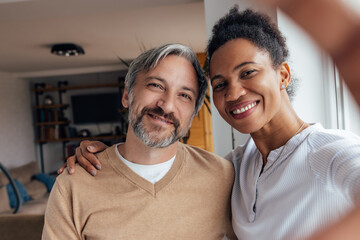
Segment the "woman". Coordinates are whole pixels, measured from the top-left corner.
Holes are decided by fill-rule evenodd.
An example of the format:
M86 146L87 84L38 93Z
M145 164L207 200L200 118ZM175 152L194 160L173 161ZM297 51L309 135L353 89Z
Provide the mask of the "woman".
M284 38L268 17L249 10L239 13L235 7L213 27L213 34L208 45L209 65L214 104L223 118L234 128L242 133L250 133L251 137L247 143L228 154L226 158L233 162L236 174L232 197L233 228L239 239L300 239L310 236L316 229L321 229L344 216L360 199L360 139L352 133L336 130L326 130L319 124L309 124L300 119L291 106L289 98L291 94L291 72L286 60L288 52ZM92 161L95 166L100 166L98 162ZM83 161L83 157L79 155L79 161ZM73 156L70 161L75 161Z
M234 163L236 174L232 198L233 228L240 239L297 239L307 237L317 229L321 228L337 220L353 207L360 199L360 138L348 132L335 130L324 130L320 124L309 125L299 118L291 106L287 91L291 82L291 74L286 60L288 53L284 38L274 25L270 23L269 18L250 11L239 13L236 9L232 9L229 14L219 21L213 29L213 35L208 45L208 54L210 61L210 76L213 93L213 101L220 114L233 128L243 133L250 133L251 139L243 146L237 148L226 157Z

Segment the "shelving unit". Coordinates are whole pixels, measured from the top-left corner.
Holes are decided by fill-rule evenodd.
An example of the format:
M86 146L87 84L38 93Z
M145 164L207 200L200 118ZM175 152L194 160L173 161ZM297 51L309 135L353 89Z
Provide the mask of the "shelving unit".
M35 121L34 125L36 130L36 143L38 144L40 156L41 170L43 173L45 170L43 149L43 145L49 143L62 143L63 159L66 159L66 143L71 142L76 142L84 140L114 140L118 139L121 140L125 139L125 135L92 136L87 137L75 136L71 136L68 130L71 129L67 126L72 122L64 116L64 110L68 108L70 104L63 103L63 96L67 91L74 90L105 88L118 88L120 96L122 95L124 83L123 84L123 79L119 79L118 83L99 84L81 85L77 85L73 86L69 85L67 81L59 81L57 87L51 87L41 83L35 83L32 91L35 96L35 104L34 108L35 112ZM54 104L40 104L40 99L42 94L48 92L58 92L58 103ZM126 109L119 109L119 112L126 112Z

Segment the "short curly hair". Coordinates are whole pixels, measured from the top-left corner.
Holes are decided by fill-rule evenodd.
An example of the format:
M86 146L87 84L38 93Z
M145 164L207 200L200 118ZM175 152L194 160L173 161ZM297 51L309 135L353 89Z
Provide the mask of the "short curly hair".
M212 30L212 35L207 46L207 64L209 67L209 63L214 52L229 41L239 38L245 39L251 42L259 48L268 52L275 69L282 63L286 61L289 55L289 51L286 44L286 40L278 28L271 20L269 16L249 9L239 12L237 5L230 10L228 14L221 18L214 26ZM294 94L294 85L292 82L287 88L288 94L291 98Z

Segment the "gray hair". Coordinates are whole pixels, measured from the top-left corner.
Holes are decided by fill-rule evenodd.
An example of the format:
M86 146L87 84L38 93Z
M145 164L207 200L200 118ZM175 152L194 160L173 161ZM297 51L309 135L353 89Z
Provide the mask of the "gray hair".
M206 79L203 71L199 63L196 55L192 49L188 47L181 44L167 44L154 48L144 52L140 55L130 64L128 72L125 78L125 87L127 88L129 95L132 95L133 88L135 84L136 78L139 72L147 72L152 69L156 67L159 62L165 58L170 55L174 55L183 57L189 61L193 66L197 76L199 92L195 103L195 107L194 116L198 113L204 101L205 94L208 87L208 83Z

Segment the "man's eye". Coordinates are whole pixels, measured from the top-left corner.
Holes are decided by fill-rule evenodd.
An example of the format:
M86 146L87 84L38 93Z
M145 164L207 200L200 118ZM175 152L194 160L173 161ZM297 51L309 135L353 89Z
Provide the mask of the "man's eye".
M161 90L162 86L156 83L149 83L148 85L149 87L160 88Z
M192 99L192 97L187 94L180 94L181 97L189 101L193 100Z
M250 76L254 71L255 73L255 70L250 70L248 71L242 72L241 74L241 78L245 78Z

